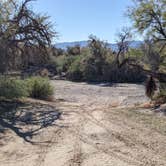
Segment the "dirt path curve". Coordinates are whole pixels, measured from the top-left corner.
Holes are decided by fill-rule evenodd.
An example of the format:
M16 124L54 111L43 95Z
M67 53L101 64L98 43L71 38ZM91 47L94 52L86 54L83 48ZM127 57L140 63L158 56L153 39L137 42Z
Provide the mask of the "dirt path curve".
M108 85L104 84L96 85L81 83L74 83L66 81L53 81L52 83L55 87L55 98L60 102L54 103L62 113L62 116L60 120L56 121L56 126L51 126L44 130L37 136L32 139L37 139L42 143L45 139L45 144L31 145L18 138L13 133L9 134L11 139L8 145L2 147L0 158L0 165L5 166L88 166L166 166L166 117L155 114L148 110L140 109L136 109L136 106L149 100L144 96L144 88L142 85L128 84L124 84ZM13 139L16 142L12 142Z

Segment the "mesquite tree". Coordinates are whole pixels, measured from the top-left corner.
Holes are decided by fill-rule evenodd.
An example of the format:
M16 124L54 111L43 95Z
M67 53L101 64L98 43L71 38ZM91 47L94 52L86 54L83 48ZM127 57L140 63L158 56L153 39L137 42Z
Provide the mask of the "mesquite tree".
M52 40L56 33L55 32L52 27L52 25L49 21L48 16L44 16L34 13L31 9L29 5L29 3L33 0L25 0L21 2L17 0L2 0L0 3L0 67L0 72L6 72L9 68L15 61L14 59L18 57L19 55L23 59L25 55L25 53L27 49L31 49L40 50L43 60L47 60L47 51L51 44Z

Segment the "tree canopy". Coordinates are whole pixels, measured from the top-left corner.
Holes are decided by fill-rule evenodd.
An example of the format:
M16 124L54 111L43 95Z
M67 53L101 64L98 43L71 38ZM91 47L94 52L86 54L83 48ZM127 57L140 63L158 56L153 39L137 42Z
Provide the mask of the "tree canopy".
M37 49L43 50L43 55L46 55L46 50L51 44L52 40L56 33L55 32L52 27L52 25L49 21L49 17L34 13L32 9L30 8L29 3L33 0L26 0L19 2L21 1L15 0L2 0L0 3L0 39L1 51L0 55L2 60L1 62L3 66L3 69L6 70L9 65L10 60L9 60L11 57L18 56L18 54L24 55L25 48L30 47L34 47Z
M134 6L130 7L129 6L128 15L130 17L133 22L134 26L139 32L144 33L147 37L156 41L165 41L166 43L166 0L133 0L134 4Z

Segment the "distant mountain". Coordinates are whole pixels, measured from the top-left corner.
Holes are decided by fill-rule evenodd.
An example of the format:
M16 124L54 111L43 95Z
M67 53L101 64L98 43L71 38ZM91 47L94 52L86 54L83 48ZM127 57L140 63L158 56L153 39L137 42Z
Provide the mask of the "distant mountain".
M88 41L76 41L74 42L67 42L59 43L55 44L55 47L63 49L67 49L67 47L73 47L77 45L79 45L81 47L86 47L88 45Z
M67 42L59 43L55 44L56 49L57 48L60 48L66 50L68 46L69 47L73 47L77 45L79 45L81 47L86 47L88 45L88 41L76 41L74 42ZM141 41L131 41L129 45L130 47L131 48L139 48L143 42ZM108 47L112 49L114 51L116 51L118 47L117 44L108 43Z

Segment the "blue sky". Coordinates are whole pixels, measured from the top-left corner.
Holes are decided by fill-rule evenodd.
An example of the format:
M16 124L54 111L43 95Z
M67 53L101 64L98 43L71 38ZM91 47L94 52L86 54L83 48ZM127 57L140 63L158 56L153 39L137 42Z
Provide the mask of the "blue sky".
M59 33L59 38L56 42L65 42L76 41L87 40L89 35L93 34L100 38L100 39L105 40L109 42L115 42L115 35L120 28L124 26L130 25L130 20L124 16L127 6L132 4L132 0L38 0L33 3L33 9L40 13L44 13L51 16L51 20L55 23L56 32L57 30Z

